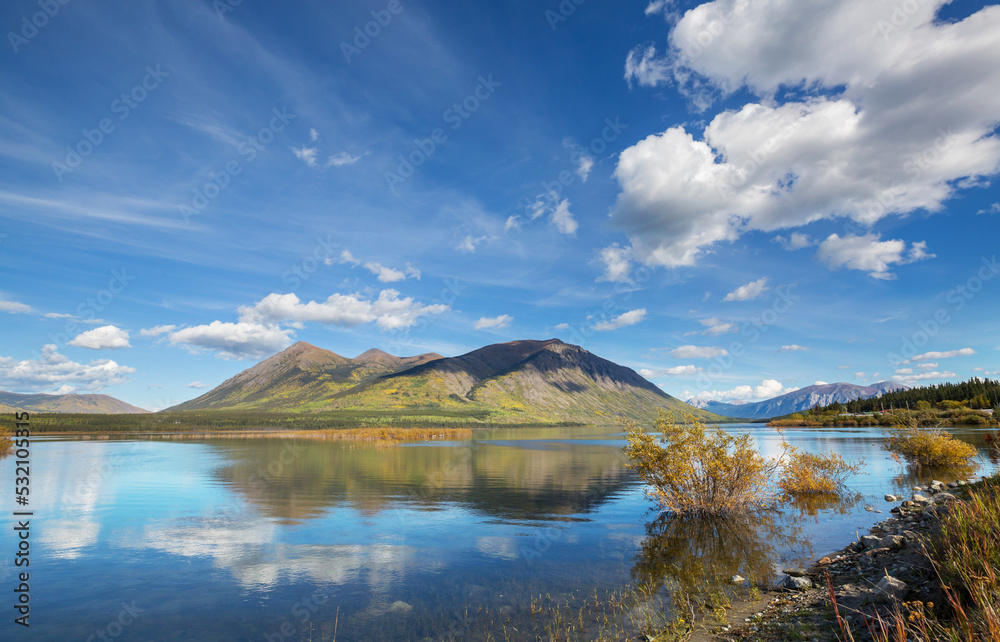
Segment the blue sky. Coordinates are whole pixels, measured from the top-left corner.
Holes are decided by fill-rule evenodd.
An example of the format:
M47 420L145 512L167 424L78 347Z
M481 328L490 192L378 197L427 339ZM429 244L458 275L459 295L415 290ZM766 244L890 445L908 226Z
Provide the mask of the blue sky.
M873 3L867 0L714 2L309 2L40 2L17 0L0 9L5 36L0 97L0 389L21 392L102 392L149 409L184 401L300 339L351 357L375 346L400 356L432 351L451 356L500 340L557 337L640 371L678 398L759 399L820 381L933 383L1000 371L1000 266L996 263L1000 200L994 181L1000 166L1000 7L973 2Z

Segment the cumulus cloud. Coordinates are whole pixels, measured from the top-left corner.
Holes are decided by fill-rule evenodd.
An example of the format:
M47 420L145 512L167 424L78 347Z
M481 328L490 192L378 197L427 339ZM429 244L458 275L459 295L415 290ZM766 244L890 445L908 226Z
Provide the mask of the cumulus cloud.
M68 343L68 345L90 349L97 350L130 348L129 335L127 331L112 325L108 325L84 332L78 335Z
M215 351L218 357L227 360L240 360L269 356L289 346L292 342L291 330L281 329L274 325L266 325L248 322L228 323L214 321L210 324L185 328L169 333L170 344L187 347L190 352Z
M31 312L32 308L30 306L16 302L10 301L0 300L0 312L5 312L11 314L22 314Z
M950 358L961 356L970 356L976 354L975 350L969 347L961 349L942 352L937 352L933 351L917 355L912 358L912 361L925 361Z
M296 157L304 162L311 167L316 167L318 150L317 148L311 148L304 147L300 148L291 148Z
M718 318L712 318L701 320L699 323L707 328L702 334L704 335L713 336L737 332L739 329L737 325L733 323L727 323Z
M894 5L866 0L803 0L793 3L782 0L715 0L688 10L670 30L668 50L662 55L644 44L631 52L626 61L626 78L646 86L670 83L701 97L704 87L721 96L746 90L762 99L718 114L700 129L676 126L643 139L621 153L615 175L621 190L611 219L627 232L639 262L670 267L694 264L700 255L747 232L793 229L818 220L848 217L862 225L917 210L940 211L963 179L977 180L995 175L1000 167L1000 138L994 132L1000 104L1000 66L989 63L1000 58L1000 6L986 6L964 20L935 22L935 14L946 0L919 2L901 25L891 23ZM791 99L779 99L781 88L796 88Z
M283 322L314 322L345 327L352 327L373 322L382 330L396 330L412 327L422 317L440 314L450 309L448 305L440 304L425 305L417 302L411 297L401 298L398 291L391 289L381 290L378 298L374 301L366 299L360 294L334 294L322 302L310 301L303 304L295 294L271 294L252 306L243 306L239 310L243 324L275 324Z
M364 267L377 277L380 282L388 283L402 281L409 277L409 278L421 279L421 272L409 263L406 264L405 271L387 267L375 262L367 262Z
M56 345L49 344L44 346L39 358L17 361L12 358L0 357L0 388L11 391L36 393L41 391L60 390L63 395L67 390L92 393L99 392L109 386L127 382L127 375L135 372L135 368L118 365L115 361L102 359L92 361L88 364L77 363L60 354Z
M935 256L926 252L926 242L914 242L907 252L905 240L880 241L880 235L868 233L862 236L847 235L842 237L834 233L819 245L817 257L832 269L844 268L867 271L871 277L884 280L892 280L897 276L888 270L893 263L903 265Z
M151 328L140 330L140 335L146 337L153 337L162 335L173 331L178 327L175 325L159 325Z
M639 370L639 374L647 379L658 378L664 376L686 376L698 374L701 369L693 365L683 365L670 368L662 369L648 369L644 368Z
M768 289L766 285L768 280L766 277L752 281L741 286L729 293L724 297L723 301L746 301L755 299L761 296L762 293Z
M643 321L647 313L645 308L631 310L609 320L596 323L592 328L596 331L611 331L638 324Z
M788 239L780 235L774 237L773 242L779 243L782 247L788 251L795 251L815 244L806 233L793 232Z
M701 391L695 394L685 390L683 397L692 398L702 401L712 400L723 401L737 401L744 402L768 399L796 390L798 388L786 388L777 380L770 379L762 381L758 386L743 385L727 390Z
M567 235L574 235L578 228L578 224L569 208L571 204L568 199L563 199L556 207L551 215L551 222L557 228L560 233Z
M610 246L602 249L599 256L600 261L604 264L605 268L604 272L596 281L622 282L631 282L630 275L632 267L632 258L631 249L627 247L620 247L617 242Z
M716 347L684 345L670 351L670 355L675 358L682 359L707 359L730 354L726 349Z
M512 316L504 314L493 318L483 317L476 321L474 326L476 330L489 329L500 329L508 327L513 320Z
M782 345L778 352L787 352L804 351L808 351L809 349L808 347L804 347L796 344L789 345Z

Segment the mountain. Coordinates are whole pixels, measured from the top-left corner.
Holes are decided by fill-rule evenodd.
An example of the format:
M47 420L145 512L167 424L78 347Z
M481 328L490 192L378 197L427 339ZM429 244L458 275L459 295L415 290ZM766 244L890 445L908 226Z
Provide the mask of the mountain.
M231 409L279 410L288 409L303 411L318 409L337 393L346 390L372 378L392 373L441 358L438 354L427 354L405 358L396 357L379 350L370 350L352 360L304 342L298 342L284 351L238 374L202 396L169 409L169 411Z
M888 381L865 386L859 386L848 383L840 383L816 385L804 388L760 402L750 403L729 403L711 400L705 401L689 399L687 403L708 411L728 417L754 419L765 419L808 410L817 405L824 406L837 402L844 403L857 399L876 397L893 390L908 389L908 386L894 382Z
M72 394L60 395L38 394L21 394L0 391L0 411L5 406L24 411L48 413L105 414L139 414L149 412L142 409L106 395L96 394Z
M612 423L622 416L648 423L662 410L690 412L708 420L722 419L676 400L632 370L599 357L579 347L554 339L545 341L525 340L487 346L457 357L447 358L434 354L402 359L373 349L351 360L302 342L232 378L203 396L169 411L203 409L252 409L308 411L403 411L411 415L453 413L476 416L495 423L551 423L561 421L587 423Z

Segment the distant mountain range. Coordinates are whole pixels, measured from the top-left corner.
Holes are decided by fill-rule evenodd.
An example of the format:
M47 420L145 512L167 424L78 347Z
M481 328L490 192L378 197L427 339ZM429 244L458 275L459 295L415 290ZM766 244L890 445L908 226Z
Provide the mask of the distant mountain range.
M479 412L486 422L519 423L569 421L585 423L612 423L621 417L649 422L662 410L692 412L710 421L722 418L694 408L670 396L632 370L599 357L580 347L554 339L545 341L524 340L487 346L451 359L432 353L404 359L373 349L351 360L303 341L233 377L197 399L172 407L168 411L205 410L248 410L298 412L347 410L364 411L401 411L411 413Z
M106 395L96 394L72 394L60 395L38 394L21 394L0 391L0 412L8 413L17 410L22 411L46 413L109 414L140 414L148 411Z
M838 383L809 386L765 401L749 403L729 403L711 400L707 401L689 399L687 403L710 412L731 418L764 419L781 416L810 409L817 405L824 406L837 402L844 403L857 399L864 399L880 396L888 391L910 389L906 385L889 381L885 381L866 386L859 386L848 383Z

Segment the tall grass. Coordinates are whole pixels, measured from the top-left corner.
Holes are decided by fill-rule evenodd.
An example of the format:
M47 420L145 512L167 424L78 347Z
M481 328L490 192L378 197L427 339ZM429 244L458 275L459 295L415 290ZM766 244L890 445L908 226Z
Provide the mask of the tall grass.
M880 642L902 642L913 639L942 640L957 642L1000 642L1000 474L972 487L968 499L955 503L950 511L941 519L940 528L925 548L925 554L939 576L946 602L935 616L933 605L916 602L899 605L891 616L876 623L874 638Z
M12 436L13 433L10 427L6 426L0 426L0 458L1 458L7 455L12 451L14 443Z

